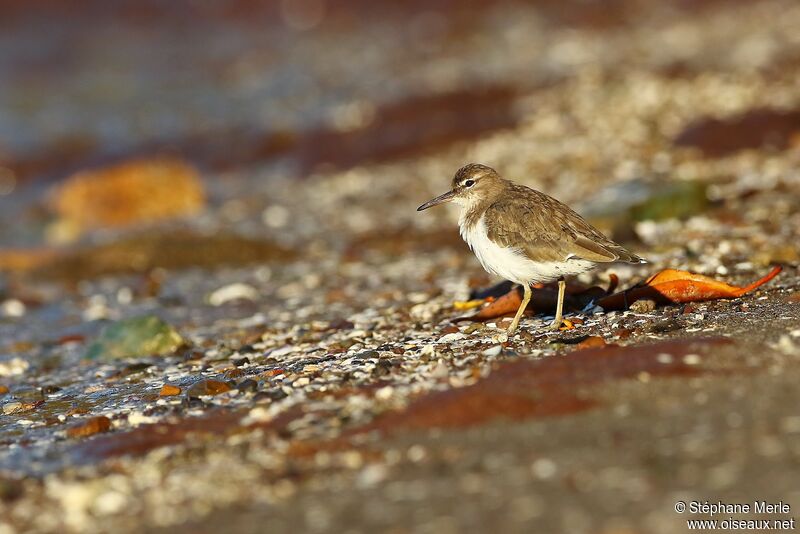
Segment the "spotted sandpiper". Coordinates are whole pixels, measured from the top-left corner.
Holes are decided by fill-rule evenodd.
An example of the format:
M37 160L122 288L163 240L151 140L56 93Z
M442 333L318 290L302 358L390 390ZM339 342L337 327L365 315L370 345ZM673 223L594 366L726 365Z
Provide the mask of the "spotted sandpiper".
M561 328L566 276L581 274L592 269L599 263L621 262L638 264L647 262L606 237L569 207L546 194L502 178L493 168L479 164L468 164L457 171L452 182L452 189L420 206L418 212L445 202L454 202L461 207L459 220L460 234L475 254L484 269L490 273L522 285L524 292L523 300L507 332L514 332L531 298L531 284L558 280L558 296L555 318L549 328L556 329Z

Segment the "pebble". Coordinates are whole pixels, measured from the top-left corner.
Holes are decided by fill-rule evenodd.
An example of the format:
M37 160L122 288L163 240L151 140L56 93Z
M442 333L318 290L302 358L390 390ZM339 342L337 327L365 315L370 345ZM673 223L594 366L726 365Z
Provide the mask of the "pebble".
M636 313L648 313L654 311L656 308L656 301L649 299L641 299L636 301L630 305L630 310Z
M251 379L245 379L237 385L237 389L242 392L253 393L258 390L258 381Z
M659 353L656 357L657 362L661 363L662 364L668 364L672 363L674 359L672 355L667 353Z
M146 315L122 320L107 326L87 350L86 357L90 359L100 359L108 361L119 359L168 355L173 353L184 344L183 338L173 327L157 316L151 315Z
M23 410L23 403L19 402L11 402L3 404L2 409L3 413L7 415L17 413Z
M9 360L0 362L0 376L4 377L21 375L26 372L31 365L25 360L18 357L14 357Z
M97 416L83 420L67 429L66 433L69 438L87 437L98 433L110 431L111 427L111 421L108 417L102 416Z
M450 333L445 335L438 339L437 343L449 343L468 337L464 334L459 332L460 333Z
M508 341L508 334L505 332L500 332L502 333L494 334L491 338L492 342L497 343L504 343Z
M310 379L307 377L301 377L292 382L292 387L297 388L303 387L308 385L310 383Z
M256 423L263 422L267 422L271 420L272 416L269 410L259 406L257 406L249 411L248 415L241 420L241 424L245 426Z
M177 386L168 384L164 384L160 390L159 395L163 397L168 396L176 396L181 394L181 388Z
M498 356L502 351L503 346L498 344L486 349L482 351L483 356L491 357Z
M416 305L411 308L409 312L410 315L413 319L423 321L430 321L442 310L442 306L438 302L432 301L428 301Z
M687 354L683 356L682 360L684 364L689 365L697 365L701 363L701 359L699 355L697 354Z
M440 359L433 369L430 375L432 378L437 379L447 378L450 373L448 366Z
M379 389L375 392L375 398L378 400L385 401L390 399L394 395L395 391L392 386L386 386Z
M219 380L209 379L203 379L192 385L186 392L187 397L192 397L211 396L216 395L230 391L231 387L225 382Z
M547 458L540 458L535 460L531 466L531 470L535 477L542 480L546 480L552 478L557 472L557 466L555 462Z
M608 346L603 337L599 336L589 336L576 345L578 349L596 348Z
M0 303L0 315L11 318L18 318L24 316L26 312L26 307L24 303L17 299L9 299Z
M220 306L232 301L241 300L256 301L259 297L259 293L257 289L250 285L242 283L234 283L222 287L211 293L208 298L209 303L214 306Z

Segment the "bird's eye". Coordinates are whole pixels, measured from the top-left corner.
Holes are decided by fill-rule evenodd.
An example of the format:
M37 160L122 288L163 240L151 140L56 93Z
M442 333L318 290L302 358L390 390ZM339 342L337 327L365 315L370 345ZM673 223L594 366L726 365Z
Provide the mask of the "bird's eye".
M464 182L465 187L472 187L475 183L475 181L470 179Z

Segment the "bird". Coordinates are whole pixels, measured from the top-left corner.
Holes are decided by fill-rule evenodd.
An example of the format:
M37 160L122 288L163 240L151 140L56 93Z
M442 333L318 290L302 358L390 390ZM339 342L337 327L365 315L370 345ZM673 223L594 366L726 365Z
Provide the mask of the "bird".
M531 284L558 281L558 296L554 319L550 326L552 330L559 330L563 323L563 303L566 285L565 278L587 272L601 264L617 262L641 265L647 261L608 238L567 205L544 193L503 178L492 168L482 164L470 163L460 168L455 174L449 191L432 199L418 207L416 211L422 211L437 205L452 202L460 207L459 224L460 234L486 271L522 286L524 291L523 299L507 332L511 335L517 328L523 313L532 297Z

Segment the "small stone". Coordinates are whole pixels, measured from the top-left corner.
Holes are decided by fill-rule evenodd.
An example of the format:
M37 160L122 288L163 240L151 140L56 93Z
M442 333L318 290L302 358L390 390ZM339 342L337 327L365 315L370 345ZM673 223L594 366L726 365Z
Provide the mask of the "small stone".
M789 416L782 419L780 425L783 432L796 434L800 432L800 416Z
M464 333L468 335L480 330L484 328L484 325L481 323L474 323L470 325L464 330Z
M9 299L0 303L0 315L12 318L16 318L24 316L26 312L26 307L24 303L17 299Z
M375 369L374 367L373 373L378 376L384 376L390 374L392 369L393 365L391 361L386 359L380 359L376 364Z
M439 338L438 343L449 343L465 338L466 336L465 334L458 332L453 333L449 333Z
M231 387L225 382L219 380L209 379L205 379L197 382L188 389L186 393L187 397L196 397L216 395L230 391Z
M630 305L630 310L636 313L648 313L654 311L656 308L656 301L649 299L641 299L636 301Z
M307 377L301 377L297 379L292 383L292 387L296 387L295 388L307 386L310 382L310 379Z
M498 356L502 351L502 345L498 344L491 347L482 351L482 355L491 357Z
M164 384L160 390L159 395L163 397L168 396L175 396L180 395L181 391L182 391L180 387L173 385L168 384Z
M355 325L350 321L344 319L338 318L340 319L335 319L331 321L328 328L331 330L352 330Z
M508 334L505 332L501 332L491 336L493 337L491 337L493 343L506 343L508 340Z
M86 437L99 433L109 431L111 428L111 421L108 417L102 416L97 416L86 419L67 429L67 436L71 438Z
M241 369L237 368L233 369L231 369L225 372L224 376L226 380L234 379L242 377L245 373Z
M544 480L552 478L557 473L557 464L548 458L540 458L533 462L530 469L536 478Z
M23 374L30 366L27 361L18 357L15 357L9 360L0 362L0 376L15 376Z
M577 344L577 349L583 349L604 347L608 345L607 344L602 336L590 336Z
M247 416L243 418L239 423L243 426L247 426L255 424L260 423L268 422L272 420L272 415L268 409L261 407L256 407L251 409Z
M630 337L633 333L634 332L630 329L626 328L620 328L612 332L614 336L620 339L626 339Z
M259 296L258 290L252 286L242 283L234 283L222 287L211 293L208 298L209 303L214 306L220 306L226 303L239 300L254 301L258 300Z
M271 400L280 400L287 397L288 395L286 392L279 388L275 388L264 392Z
M9 388L8 387L4 385L0 385L0 395L4 395L8 393L9 392Z
M184 344L184 340L174 328L157 316L147 315L118 321L106 327L100 335L88 348L86 356L90 359L112 360L156 355L160 356L173 354L180 347Z
M187 397L182 400L182 406L188 409L202 409L206 407L205 402L199 398L195 397Z
M256 393L253 397L253 401L257 403L271 402L273 399L268 392L262 391Z
M671 354L667 353L659 353L656 358L657 362L661 363L662 364L669 364L673 362L673 357Z
M413 319L421 321L431 321L442 309L442 305L437 302L423 302L412 307L409 312L410 315Z
M390 399L394 394L394 388L391 386L386 386L379 389L375 392L375 399L385 401Z
M258 382L250 378L244 380L238 384L237 389L242 392L253 393L258 390Z
M450 373L448 366L441 359L439 361L432 371L430 376L433 378L440 379L447 378Z
M4 404L2 408L3 413L7 415L17 413L23 411L23 402L10 402Z
M700 356L697 354L687 354L683 356L682 360L684 364L689 365L696 365L700 364L701 360Z

